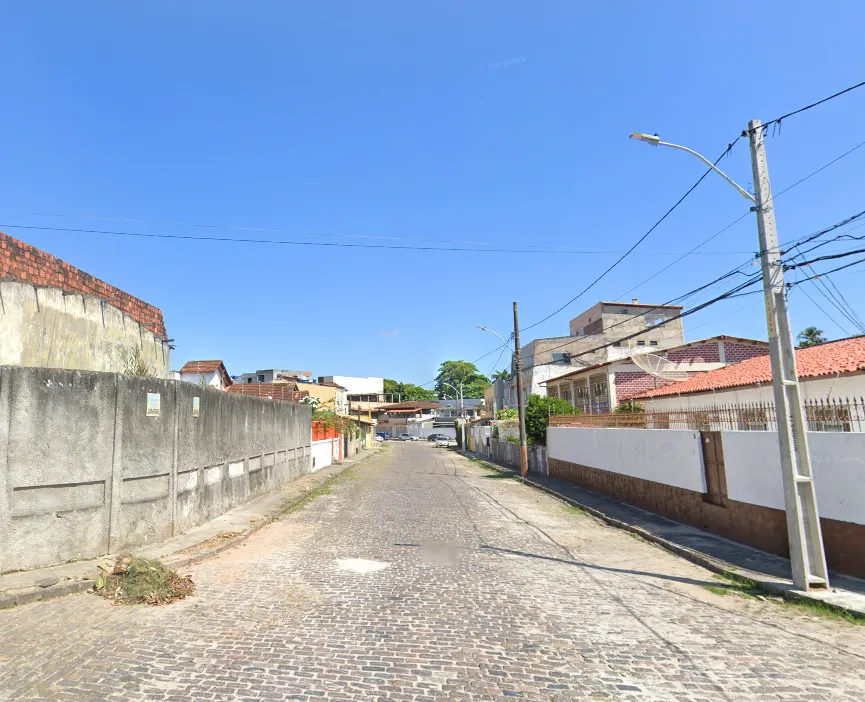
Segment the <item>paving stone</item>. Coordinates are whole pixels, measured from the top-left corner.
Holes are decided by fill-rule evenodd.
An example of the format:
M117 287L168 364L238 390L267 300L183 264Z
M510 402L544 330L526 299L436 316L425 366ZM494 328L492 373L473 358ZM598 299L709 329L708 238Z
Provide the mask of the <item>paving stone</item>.
M864 700L865 627L805 616L787 607L711 593L702 586L718 583L704 570L564 506L552 498L487 471L449 451L410 443L395 445L360 466L332 490L251 537L246 544L190 568L198 591L188 600L163 607L119 607L85 593L0 611L0 700L134 700L250 700L562 700L675 701L722 700ZM345 564L387 564L386 568L344 568Z

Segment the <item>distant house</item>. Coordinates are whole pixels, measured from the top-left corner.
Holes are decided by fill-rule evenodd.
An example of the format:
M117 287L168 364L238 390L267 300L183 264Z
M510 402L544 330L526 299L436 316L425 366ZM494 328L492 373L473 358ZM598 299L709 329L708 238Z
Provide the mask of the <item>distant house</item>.
M226 388L228 392L270 399L300 403L304 398L309 396L308 392L294 390L295 386L292 384L282 382L278 383L234 383Z
M206 386L220 390L225 390L234 383L221 360L197 360L188 362L180 369L179 380Z
M674 392L691 381L680 382L670 381L650 374L634 363L633 354L626 357L597 364L556 377L546 381L547 395L564 399L588 414L609 412L623 401L636 397L642 397L641 393L660 388ZM747 359L758 357L768 357L768 342L722 335L692 342L659 351L655 354L674 364L676 369L697 377Z
M773 395L771 365L768 355L764 355L700 375L683 382L645 391L634 396L644 404L648 410L676 410L734 404L760 402L773 403ZM831 398L859 398L865 395L865 335L796 350L795 356L803 401Z
M255 372L242 374L239 378L236 378L236 382L245 384L260 383L271 383L280 380L285 380L293 378L297 378L303 382L311 382L312 378L310 370L298 370L278 369L272 368L270 369L255 370Z

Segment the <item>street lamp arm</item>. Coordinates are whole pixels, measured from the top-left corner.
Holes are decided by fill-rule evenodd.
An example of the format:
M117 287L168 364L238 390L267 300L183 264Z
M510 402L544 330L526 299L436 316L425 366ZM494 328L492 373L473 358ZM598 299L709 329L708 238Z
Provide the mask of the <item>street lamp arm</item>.
M730 184L744 197L753 203L757 203L755 197L746 191L710 161L699 153L689 148L679 145L667 142L659 141L658 145L668 146L668 147L684 151L693 155L699 159L713 170Z
M756 200L754 196L749 193L740 186L708 159L696 151L684 146L668 142L661 141L659 135L650 135L634 132L630 136L634 139L648 143L655 146L664 146L680 150L688 153L696 157L719 175L737 190L741 195L752 203L756 204Z
M503 338L500 334L493 330L481 325L475 325L480 329L487 332L491 333L498 337L502 342L504 346L510 348L508 341Z

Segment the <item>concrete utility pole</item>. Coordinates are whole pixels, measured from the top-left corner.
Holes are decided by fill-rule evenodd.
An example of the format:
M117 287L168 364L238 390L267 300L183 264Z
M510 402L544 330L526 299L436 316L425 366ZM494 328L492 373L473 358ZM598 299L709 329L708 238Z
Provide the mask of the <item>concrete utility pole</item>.
M747 131L750 141L755 196L750 194L703 156L686 147L662 141L658 134L632 133L629 137L652 145L675 148L694 155L727 181L744 197L753 203L752 211L757 213L760 253L765 299L777 427L781 462L793 584L800 589L829 588L829 583L815 491L788 312L782 262L778 242L765 150L763 128L760 120L752 120Z
M778 435L779 441L792 575L795 587L806 591L812 588L829 588L829 582L820 524L792 336L789 321L783 265L780 254L766 158L764 132L759 119L749 122L749 134L761 258Z
M521 475L523 478L527 477L528 470L527 443L525 425L525 413L521 367L520 345L517 302L513 302L514 328L515 353L514 360L514 367L517 379L518 408L520 439L520 457Z

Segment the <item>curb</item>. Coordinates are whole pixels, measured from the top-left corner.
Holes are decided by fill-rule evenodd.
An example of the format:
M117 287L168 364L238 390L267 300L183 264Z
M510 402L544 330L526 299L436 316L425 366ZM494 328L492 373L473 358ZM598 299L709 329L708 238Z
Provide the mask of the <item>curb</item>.
M247 528L239 535L212 548L190 556L175 557L169 556L163 559L163 563L170 568L176 570L199 563L215 556L230 548L238 545L260 530L276 521L288 510L307 498L308 494L330 483L347 470L360 464L378 453L374 450L356 461L341 463L342 469L329 477L318 486L279 506ZM9 609L22 605L40 601L44 601L89 590L93 587L94 576L44 587L35 587L20 591L14 594L0 595L0 610Z
M761 574L753 571L743 571L739 568L719 559L714 559L701 552L678 545L641 528L611 517L598 510L557 492L528 478L522 478L515 470L495 464L475 454L458 451L465 457L481 461L497 472L509 474L517 481L546 493L598 519L611 526L630 532L714 573L733 579L746 579L753 582L759 589L768 594L782 597L786 601L797 602L816 602L840 613L845 613L857 619L865 619L865 613L836 604L817 597L812 597L803 591L795 590L792 584L788 585L769 580L760 580Z

